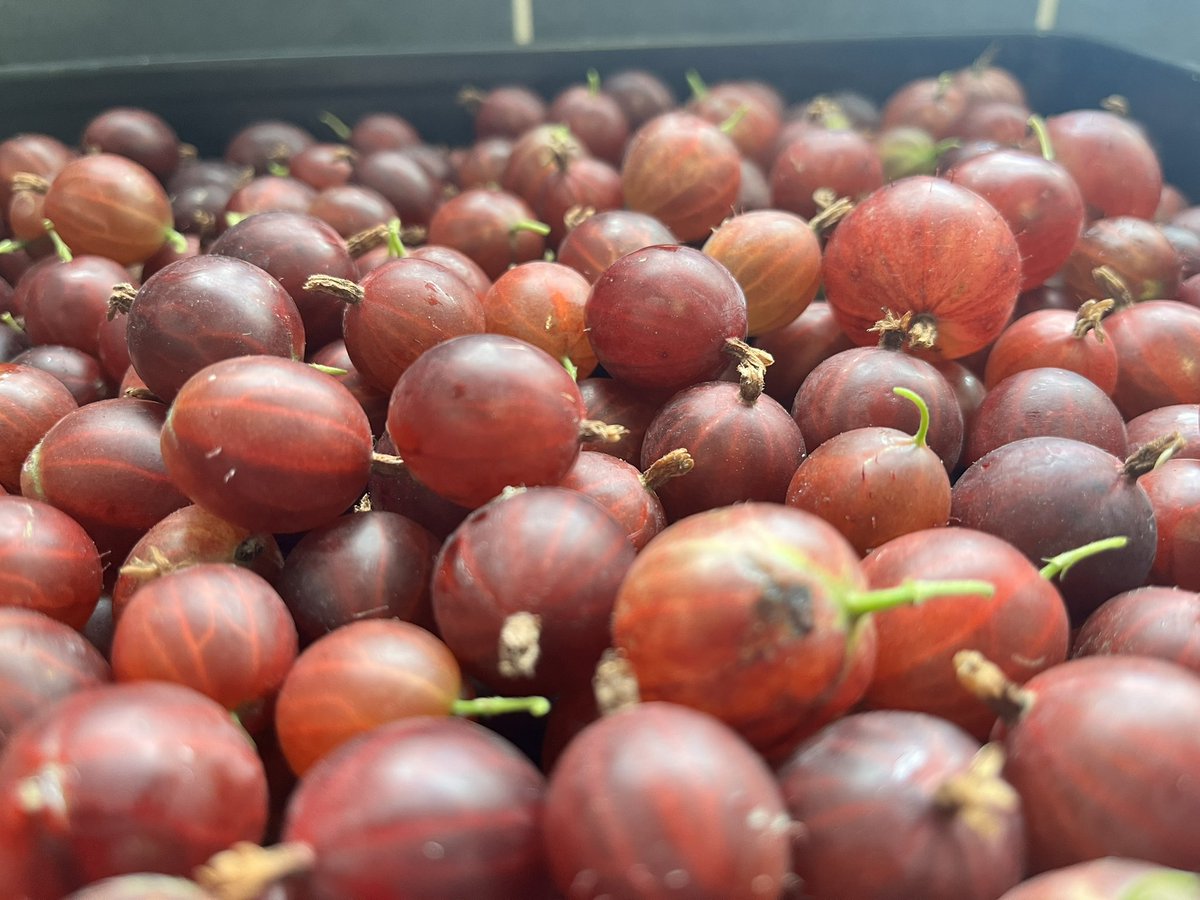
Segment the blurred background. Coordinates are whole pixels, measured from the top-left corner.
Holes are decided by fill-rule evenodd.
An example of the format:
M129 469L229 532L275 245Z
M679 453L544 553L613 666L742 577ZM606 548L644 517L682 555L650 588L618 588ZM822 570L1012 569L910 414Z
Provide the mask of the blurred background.
M534 48L624 46L670 43L696 43L928 35L982 35L1050 32L1091 38L1200 71L1200 0L807 0L606 0L602 3L573 0L455 0L381 3L376 0L266 3L242 0L59 0L0 0L0 67L23 67L108 59L133 62L302 56L364 52L493 50L528 44Z

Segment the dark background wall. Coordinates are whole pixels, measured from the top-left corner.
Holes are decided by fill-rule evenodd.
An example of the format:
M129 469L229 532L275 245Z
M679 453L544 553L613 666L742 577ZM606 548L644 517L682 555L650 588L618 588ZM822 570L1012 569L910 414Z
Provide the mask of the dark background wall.
M493 49L514 45L514 13L527 7L531 32L518 26L516 36L537 46L600 46L692 42L706 43L766 38L793 39L1032 32L1038 27L1099 39L1154 57L1200 69L1200 0L817 0L440 0L416 2L275 0L55 0L0 0L0 68L116 59L149 62L170 58L205 59L381 52Z

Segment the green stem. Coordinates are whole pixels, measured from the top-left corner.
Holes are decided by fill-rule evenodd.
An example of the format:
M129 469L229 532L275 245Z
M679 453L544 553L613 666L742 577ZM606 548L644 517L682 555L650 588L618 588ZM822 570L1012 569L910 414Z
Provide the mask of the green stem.
M567 355L561 358L561 363L573 380L578 381L578 368Z
M917 406L920 417L920 421L918 429L914 436L914 445L920 447L927 446L927 437L930 421L930 416L927 404L919 394L904 387L893 387L893 393L909 400Z
M290 176L290 167L286 164L273 159L267 162L267 170L270 175L285 178Z
M957 138L946 138L936 143L933 148L935 158L939 158L950 150L955 149L961 146L961 140Z
M330 111L322 111L318 116L318 120L330 128L330 129L338 139L344 142L348 142L352 133L352 129L339 117Z
M1055 154L1045 120L1042 116L1034 114L1028 118L1027 123L1037 139L1041 154L1048 161L1055 161Z
M1128 884L1118 896L1117 900L1169 900L1173 898L1179 900L1200 895L1200 874L1173 869L1163 868L1145 875Z
M842 606L850 616L857 617L903 605L916 605L935 598L968 595L989 598L995 594L995 586L987 581L975 579L908 581L893 587L848 594L843 598Z
M1077 548L1067 551L1045 560L1046 565L1040 569L1041 576L1047 580L1051 580L1057 577L1061 580L1074 565L1101 552L1125 547L1128 542L1128 538L1124 536L1117 536L1092 542Z
M44 219L43 224L58 257L63 262L71 262L74 256L58 234L52 222L48 219Z
M747 114L749 110L748 105L742 104L725 120L718 126L719 130L728 136L732 132Z
M226 226L232 228L242 221L249 217L250 213L231 211L225 213Z
M709 89L702 77L696 69L689 69L685 74L685 78L696 100L702 99L709 93Z
M0 315L0 324L13 330L23 334L25 330L19 322L14 317L11 312L5 312Z
M544 237L549 235L551 231L551 227L547 224L533 220L519 220L510 227L510 233L515 233L521 231L529 231L540 235Z
M180 232L173 228L168 228L165 234L166 241L176 253L182 254L187 252L188 246L186 237Z
M586 79L589 92L593 97L600 93L601 85L601 80L599 72L594 68L588 68L586 75Z
M401 236L401 221L398 219L393 219L388 222L387 231L387 236L388 256L394 258L403 258L409 256Z
M27 242L13 239L7 239L0 242L0 254L6 254L16 252L22 250L27 246Z
M312 368L323 373L333 376L338 377L348 374L348 370L340 367L329 366L322 364L309 362L308 365Z
M451 715L466 717L484 717L514 713L527 713L535 717L545 716L551 709L550 701L546 697L535 696L533 697L486 697L467 700L456 700L451 707Z

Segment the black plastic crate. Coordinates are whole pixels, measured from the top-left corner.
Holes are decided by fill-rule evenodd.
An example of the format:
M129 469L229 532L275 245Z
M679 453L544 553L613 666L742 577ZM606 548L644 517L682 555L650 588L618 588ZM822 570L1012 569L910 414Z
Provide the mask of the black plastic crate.
M521 82L549 96L567 84L581 81L588 66L607 73L632 66L657 72L685 96L684 71L696 67L708 81L739 77L761 78L777 85L791 101L839 88L854 89L881 100L907 80L967 65L994 41L998 63L1014 72L1024 82L1033 108L1045 114L1094 106L1114 92L1124 95L1160 151L1167 180L1200 199L1200 168L1194 159L1200 140L1200 71L1167 63L1096 41L1055 34L1020 34L994 37L965 36L648 46L491 50L475 52L374 54L354 53L318 57L162 62L141 65L105 63L0 68L0 122L5 136L23 131L43 131L73 143L94 113L114 104L140 105L158 112L205 155L217 155L235 130L258 118L284 118L326 134L318 113L329 109L348 121L368 111L392 110L408 117L431 142L456 144L471 140L470 118L455 101L461 87Z

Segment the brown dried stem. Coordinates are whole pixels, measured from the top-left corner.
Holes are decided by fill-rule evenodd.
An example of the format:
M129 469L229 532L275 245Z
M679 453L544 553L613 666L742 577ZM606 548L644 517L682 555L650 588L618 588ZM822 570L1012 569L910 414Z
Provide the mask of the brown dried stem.
M271 885L285 878L310 871L316 862L316 854L312 847L303 843L286 843L266 848L247 842L240 842L229 849L218 853L194 871L193 878L197 884L220 900L256 900Z
M1102 319L1115 305L1115 300L1111 298L1101 300L1091 299L1084 302L1078 310L1073 331L1074 338L1081 339L1088 333L1093 332L1098 343L1103 343L1107 338L1102 326Z
M955 654L953 661L959 682L972 694L986 703L1008 724L1014 724L1031 706L1034 701L1033 695L1009 679L1000 668L988 660L979 651L965 650Z
M627 427L620 425L608 424L597 420L585 419L580 422L579 437L582 442L613 443L618 441L624 436L629 433Z
M618 649L608 649L603 654L593 677L593 688L598 709L604 716L640 703L640 692L636 677L630 662Z
M829 199L834 192L828 188L820 188L813 192L813 200L821 210L808 222L811 229L818 234L822 234L834 226L848 215L855 207L854 201L847 197Z
M965 824L983 837L995 836L1002 826L1002 814L1016 810L1019 805L1019 796L1013 787L1001 778L1005 757L1002 745L989 742L978 751L966 771L947 780L935 790L933 801L937 808L951 815L961 815Z
M350 304L361 303L365 296L363 289L353 281L339 277L320 274L316 274L308 277L302 287L306 291L314 291L329 295L343 302Z
M404 460L398 455L373 452L371 460L372 468L377 471L385 471L389 469L407 468Z
M1187 444L1179 430L1150 441L1129 455L1123 464L1123 474L1129 478L1136 479L1163 465Z
M1117 271L1107 265L1097 267L1092 270L1093 279L1105 295L1114 299L1116 304L1122 307L1132 306L1137 300L1124 280Z
M504 622L500 631L498 669L501 675L508 678L530 678L535 675L540 653L541 617L530 612L522 611L510 615Z
M381 223L356 233L345 239L346 247L351 257L356 259L368 252L387 243L389 230L387 223Z
M646 490L653 492L670 479L681 476L694 469L694 460L687 449L679 448L669 452L655 461L641 474L640 479Z
M137 295L137 290L131 283L120 283L113 287L108 303L107 319L112 320L118 314L128 314Z
M10 184L12 192L27 191L43 195L49 191L50 183L47 179L37 174L26 172L17 172L13 176Z
M740 384L740 394L742 401L748 404L754 404L765 390L765 376L766 368L775 362L771 353L752 347L738 338L726 338L723 350L736 361Z

